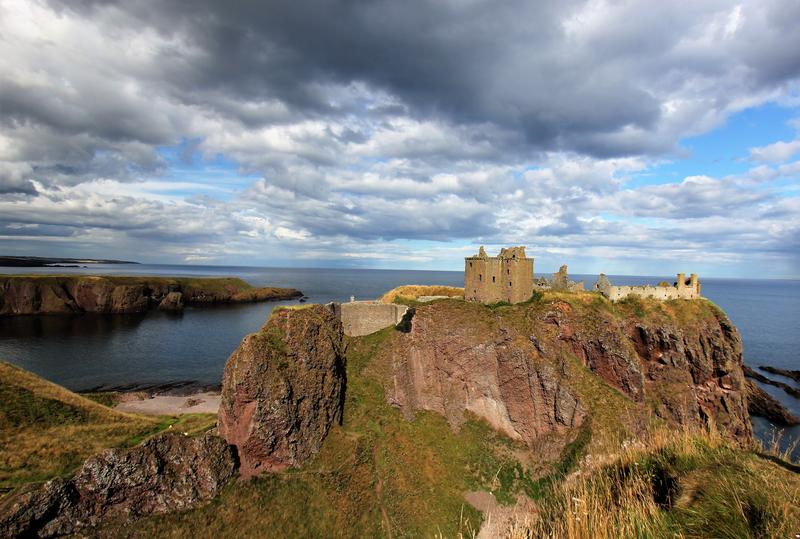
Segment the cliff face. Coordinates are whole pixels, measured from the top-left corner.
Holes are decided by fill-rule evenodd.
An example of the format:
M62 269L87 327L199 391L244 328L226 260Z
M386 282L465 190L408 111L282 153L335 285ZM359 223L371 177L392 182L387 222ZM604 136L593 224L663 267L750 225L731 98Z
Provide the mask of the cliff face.
M206 279L139 277L55 276L9 276L0 278L0 315L89 313L140 313L156 307L173 311L182 309L184 304L195 305L248 302L283 299L289 299L303 294L295 289L271 288L253 288L240 279Z
M670 305L653 302L644 313L641 304L616 306L589 294L579 294L566 301L557 299L494 309L479 305L447 301L417 307L410 333L394 335L383 352L391 366L391 380L387 385L387 399L410 416L417 410L429 410L444 414L455 428L462 421L464 411L470 411L511 436L530 443L545 433L562 432L580 425L591 412L585 392L567 373L570 362L578 361L606 383L621 392L640 410L639 421L643 424L648 414L678 425L713 423L733 437L751 436L743 373L740 335L724 315L705 301L685 302Z
M711 423L731 437L747 438L752 435L748 412L739 334L722 312L705 300L666 303L653 301L613 304L595 294L546 294L544 299L527 304L495 308L454 299L418 305L407 332L391 331L378 347L372 366L384 381L387 401L411 419L419 409L438 412L456 429L465 421L465 411L485 419L496 429L532 447L550 433L563 441L591 417L626 416L619 421L628 432L640 432L654 417L674 425L700 426ZM226 363L219 423L221 435L238 448L243 476L299 465L318 451L331 425L340 420L345 385L342 326L334 311L321 305L303 309L277 311L259 332L247 337Z
M342 324L332 309L318 304L300 309L278 309L259 332L247 336L227 361L224 372L219 421L219 433L238 450L241 476L246 477L299 465L318 452L332 424L341 422L345 385L345 363Z
M417 410L430 410L443 414L455 428L464 421L464 412L468 411L486 419L493 426L513 438L531 442L544 433L555 431L563 432L581 424L587 412L576 392L571 388L564 371L544 357L533 340L505 325L482 306L460 302L442 302L417 308L409 334L397 334L383 353L390 356L392 384L388 389L388 401L401 408L409 418Z

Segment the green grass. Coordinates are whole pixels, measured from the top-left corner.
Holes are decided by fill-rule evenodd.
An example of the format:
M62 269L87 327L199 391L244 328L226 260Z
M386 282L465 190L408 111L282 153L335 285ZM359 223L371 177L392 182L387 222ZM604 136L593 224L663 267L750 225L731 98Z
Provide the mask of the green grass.
M90 392L80 393L80 395L95 402L112 408L120 402L121 394L115 391L111 391L109 392Z

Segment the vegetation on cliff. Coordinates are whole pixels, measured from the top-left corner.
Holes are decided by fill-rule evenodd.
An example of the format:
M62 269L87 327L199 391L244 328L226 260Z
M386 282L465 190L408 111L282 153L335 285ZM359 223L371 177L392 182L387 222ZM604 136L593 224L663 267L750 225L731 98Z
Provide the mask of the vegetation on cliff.
M43 275L12 275L0 277L0 315L41 314L62 314L87 312L104 313L140 313L156 307L166 310L181 310L184 305L204 305L222 303L241 303L295 298L303 294L294 289L267 287L257 288L238 278L153 277L123 276Z
M465 288L439 285L404 285L395 288L384 294L379 301L386 303L414 301L421 296L436 296L459 297L463 298Z
M439 414L424 412L407 422L399 410L387 403L382 382L389 365L383 364L379 353L396 330L390 328L366 337L351 339L347 353L347 380L343 424L332 428L319 453L303 467L250 479L247 483L232 485L209 505L184 513L145 518L137 523L136 529L112 526L113 534L142 537L168 535L174 537L221 536L233 528L242 536L259 536L265 530L279 529L285 537L401 537L473 535L483 522L480 512L464 500L465 491L491 491L501 504L512 504L521 493L538 489L535 477L549 471L562 457L560 452L530 458L524 445L495 432L486 422L470 415L455 433Z
M621 537L683 537L758 538L791 537L797 533L800 520L800 467L787 461L788 454L766 453L755 445L744 448L723 437L714 429L672 429L658 428L622 446L616 454L594 463L588 458L580 471L552 487L547 494L538 500L536 513L518 518L509 531L509 539L548 537L571 539L615 539Z

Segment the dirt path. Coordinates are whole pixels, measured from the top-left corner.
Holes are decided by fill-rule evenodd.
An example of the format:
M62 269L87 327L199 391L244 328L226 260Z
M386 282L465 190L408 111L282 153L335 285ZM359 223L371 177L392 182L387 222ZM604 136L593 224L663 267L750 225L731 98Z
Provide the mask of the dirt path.
M375 490L381 512L382 520L382 526L386 531L388 539L392 539L392 532L391 523L388 517L388 515L383 504L382 495L382 489L383 483L378 468L379 443L376 442L373 448L373 460L375 463L375 467L377 479L375 487Z

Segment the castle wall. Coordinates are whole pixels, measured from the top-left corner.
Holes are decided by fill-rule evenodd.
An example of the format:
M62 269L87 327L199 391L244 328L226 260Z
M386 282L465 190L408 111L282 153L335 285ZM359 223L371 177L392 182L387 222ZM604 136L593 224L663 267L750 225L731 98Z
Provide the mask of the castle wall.
M661 300L682 299L696 299L701 297L700 290L700 285L696 274L692 274L687 285L684 274L678 274L677 284L673 286L616 286L608 284L606 279L603 284L599 279L597 289L612 301L617 301L633 295L641 297L652 298Z
M358 336L367 335L396 324L401 321L408 308L404 305L382 303L374 301L354 301L340 304L338 308L345 334L349 336Z
M471 257L465 259L465 300L485 303L493 303L504 301L511 303L516 303L528 300L533 292L534 262L532 258L519 258Z

